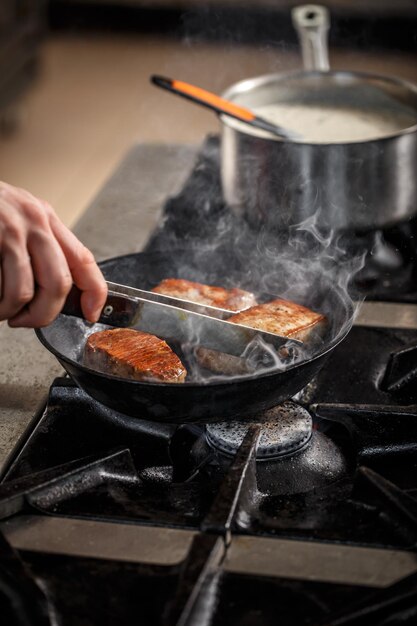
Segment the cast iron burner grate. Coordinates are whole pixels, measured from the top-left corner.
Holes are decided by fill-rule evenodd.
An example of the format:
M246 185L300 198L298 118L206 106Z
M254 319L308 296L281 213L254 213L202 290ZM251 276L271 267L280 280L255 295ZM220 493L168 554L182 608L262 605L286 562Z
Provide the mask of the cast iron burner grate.
M217 626L238 626L250 615L250 626L275 626L277 613L284 626L326 625L376 623L381 615L392 623L415 624L417 590L415 552L417 541L417 456L416 331L392 329L355 328L339 346L299 399L313 417L311 440L296 453L257 462L256 453L262 425L251 424L232 458L208 443L204 425L155 424L116 413L97 403L67 379L58 379L51 388L48 405L15 458L0 489L0 531L17 551L0 544L0 611L5 571L13 572L16 588L10 594L32 614L45 614L50 601L63 626L96 626L114 615L119 623L134 626L140 614L147 626L195 626L205 622ZM177 532L181 557L169 557ZM138 548L126 536L127 527L140 543ZM62 541L58 551L51 554L51 543ZM38 579L48 594L39 593Z
M255 417L253 421L261 425L261 436L257 447L256 456L257 460L279 458L302 450L310 441L312 434L312 418L307 410L294 402L288 401ZM213 447L228 455L234 455L239 448L249 428L248 424L240 421L231 420L222 422L215 422L206 426L206 435L208 443Z
M176 564L160 547L162 538L172 545L179 527L160 517L152 518L162 492L153 485L154 497L147 500L148 517L139 520L132 507L143 505L143 487L139 470L141 458L153 437L148 433L125 433L137 459L126 449L74 461L33 474L27 474L32 452L41 451L57 426L68 421L70 457L75 459L80 424L93 420L100 407L73 388L76 397L66 414L64 406L56 406L56 395L20 457L21 477L4 483L0 489L1 529L20 553L0 543L0 583L4 582L4 563L15 573L13 596L30 612L31 601L35 602L44 626L52 626L47 609L51 602L63 626L104 624L110 611L115 611L127 626L135 624L140 613L148 626L196 626L206 622L218 626L241 624L243 615L251 615L251 626L273 626L277 612L281 610L283 626L308 626L313 614L315 625L378 623L381 615L395 623L411 625L416 614L417 580L415 561L410 549L417 544L417 513L416 488L405 490L368 467L358 467L350 485L331 485L305 500L307 513L302 520L297 543L294 521L302 508L302 498L262 499L257 482L257 470L268 462L256 463L256 448L261 435L261 424L250 425L232 461L225 466L220 481L213 483L210 497L187 541L182 559ZM344 408L337 414L337 407L328 407L326 421L335 416L344 429L342 415L349 415L348 424L357 461L361 458L362 447L372 431L377 407ZM198 475L191 479L164 489L165 500L174 508L182 499L187 510L193 500L184 500L185 493L197 498ZM397 427L390 433L391 445L401 457L401 437L395 441L397 431L406 431L414 417L399 406L389 408ZM158 542L144 544L149 562L141 559L137 544L126 542L126 528L140 536L143 528L147 537L159 537ZM367 538L383 540L385 548L352 546L366 526ZM106 434L105 420L99 447L117 439L118 428ZM112 537L110 552L98 533L104 523ZM46 529L59 527L58 542L61 547L50 553L47 546L57 540ZM330 521L332 532L321 536L312 525L313 518L324 528ZM386 553L398 569L391 574L385 551L391 543L399 547ZM337 499L342 506L342 517L332 518L332 507ZM351 541L341 541L338 533L345 522ZM279 538L279 519L288 523L287 533ZM296 557L312 550L317 554L313 560ZM251 518L270 523L260 527L250 525ZM113 508L110 512L101 509L113 499ZM35 533L35 544L26 530L29 526ZM355 435L365 428L363 441ZM49 593L41 594L38 580ZM388 466L392 459L392 448L388 452ZM70 609L77 599L77 613ZM294 601L297 608L295 612L289 608ZM383 449L373 453L384 457ZM255 600L249 589L256 589ZM262 612L256 611L261 599ZM316 411L325 415L323 406ZM343 568L338 565L342 554Z

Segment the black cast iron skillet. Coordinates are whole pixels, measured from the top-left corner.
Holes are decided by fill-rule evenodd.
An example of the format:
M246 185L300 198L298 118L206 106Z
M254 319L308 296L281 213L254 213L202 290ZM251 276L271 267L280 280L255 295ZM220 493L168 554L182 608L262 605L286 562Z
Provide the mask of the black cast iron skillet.
M95 371L81 364L83 350L87 335L92 331L92 325L79 319L61 315L49 326L35 332L45 347L52 352L76 383L92 397L108 407L130 416L162 422L175 422L179 423L219 421L229 417L250 418L256 413L271 407L291 397L303 388L320 369L328 355L347 334L352 324L353 312L351 304L339 289L319 274L312 283L311 276L303 288L293 280L296 299L307 306L326 314L330 320L329 337L315 355L287 369L208 382L188 382L179 384L154 383L123 379ZM256 271L248 271L248 259L226 258L221 254L191 250L184 250L165 253L157 252L133 254L107 260L100 264L106 279L149 290L164 278L176 277L229 287L238 286L259 292L260 284L271 269L268 286L279 268L257 267ZM282 295L291 281L282 273L274 293Z

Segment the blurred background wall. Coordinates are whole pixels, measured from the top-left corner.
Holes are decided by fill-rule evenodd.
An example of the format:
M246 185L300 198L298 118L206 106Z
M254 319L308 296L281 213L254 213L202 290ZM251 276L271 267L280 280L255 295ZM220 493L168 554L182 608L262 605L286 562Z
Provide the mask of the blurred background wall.
M189 0L0 0L0 178L26 188L51 202L66 223L72 225L129 147L135 142L200 143L208 132L218 132L217 119L213 114L158 90L149 84L149 74L157 73L190 81L217 92L239 79L259 74L292 70L302 66L295 33L291 25L290 8L299 2L276 0L213 0L206 2ZM330 0L324 3L331 10L330 55L332 67L389 74L417 82L417 3L413 0L362 0Z

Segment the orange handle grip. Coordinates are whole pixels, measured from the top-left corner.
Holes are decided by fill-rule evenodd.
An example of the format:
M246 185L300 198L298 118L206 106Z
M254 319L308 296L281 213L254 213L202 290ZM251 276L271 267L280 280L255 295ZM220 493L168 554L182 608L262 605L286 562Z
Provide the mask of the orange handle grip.
M173 89L211 106L227 114L228 113L237 117L238 117L244 121L251 121L256 118L252 112L245 108L234 104L210 92L182 81L176 80L172 80L171 83Z

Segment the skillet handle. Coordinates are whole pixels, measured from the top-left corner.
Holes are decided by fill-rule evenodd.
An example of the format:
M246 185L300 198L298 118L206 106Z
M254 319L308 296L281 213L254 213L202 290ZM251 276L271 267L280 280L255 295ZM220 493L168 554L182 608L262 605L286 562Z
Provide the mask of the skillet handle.
M295 8L291 11L293 24L297 32L300 41L304 68L306 70L327 71L330 69L328 53L328 32L330 25L329 10L324 6L310 4L312 5L303 5Z

